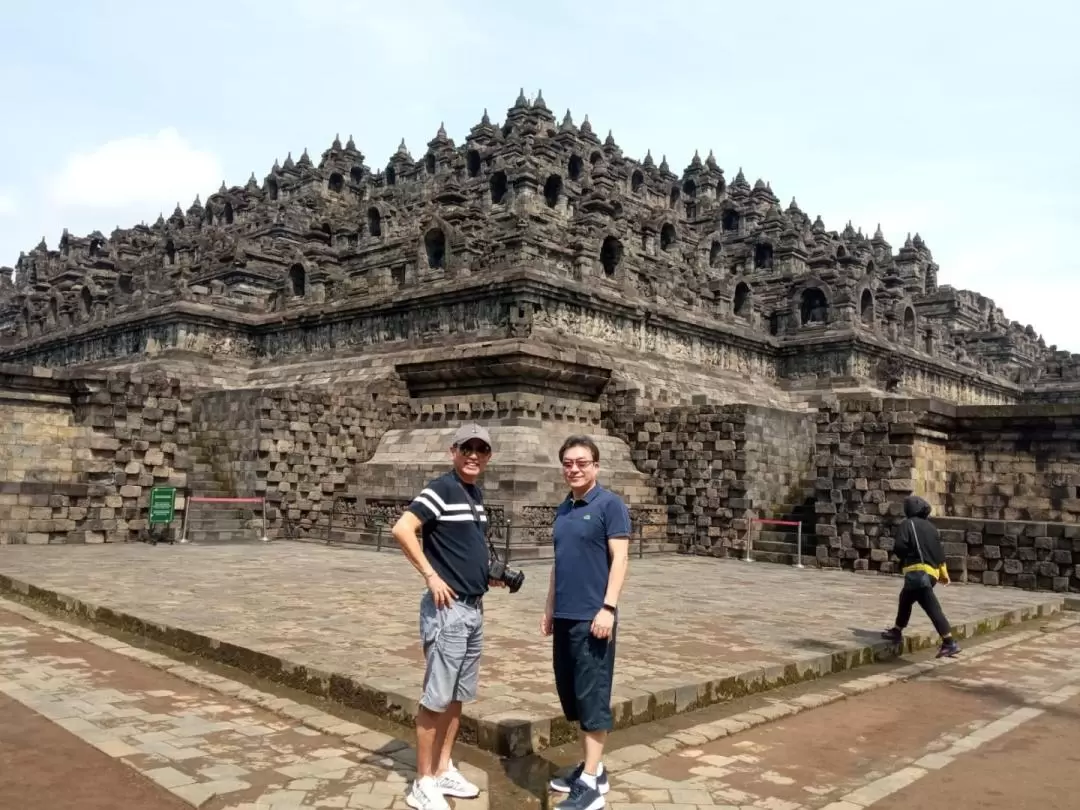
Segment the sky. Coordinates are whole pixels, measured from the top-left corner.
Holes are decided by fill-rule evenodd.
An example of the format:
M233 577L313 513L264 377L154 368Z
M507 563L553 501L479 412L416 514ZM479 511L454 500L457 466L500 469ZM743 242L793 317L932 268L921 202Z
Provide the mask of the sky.
M920 233L940 266L939 283L979 291L1058 347L1080 353L1080 259L1072 244L1080 218L1080 51L1070 39L1080 27L1080 4L1059 0L872 3L841 0L746 2L550 0L545 3L329 0L187 0L183 3L83 0L58 12L53 4L0 0L0 27L6 34L0 54L0 151L8 158L0 179L0 266L12 264L43 237L54 250L65 227L78 235L151 221L219 188L265 177L275 160L307 150L315 162L337 134L353 136L369 167L382 169L402 138L418 159L441 124L459 145L486 108L498 125L522 88L531 99L539 90L559 119L568 108L579 125L586 112L601 138L610 130L627 156L666 155L675 173L711 149L730 182L741 166L750 182L764 178L786 205L793 196L804 211L840 231L849 220L869 236L879 223L896 250L909 233Z

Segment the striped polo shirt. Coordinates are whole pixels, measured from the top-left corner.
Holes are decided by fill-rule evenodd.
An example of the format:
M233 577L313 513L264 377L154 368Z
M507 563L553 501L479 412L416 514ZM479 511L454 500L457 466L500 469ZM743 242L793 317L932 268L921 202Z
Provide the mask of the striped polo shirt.
M429 482L406 509L422 521L422 544L425 555L438 575L460 596L480 596L487 592L490 557L486 538L487 522L481 489L473 484L465 484L453 469ZM465 492L466 488L476 506L475 512Z

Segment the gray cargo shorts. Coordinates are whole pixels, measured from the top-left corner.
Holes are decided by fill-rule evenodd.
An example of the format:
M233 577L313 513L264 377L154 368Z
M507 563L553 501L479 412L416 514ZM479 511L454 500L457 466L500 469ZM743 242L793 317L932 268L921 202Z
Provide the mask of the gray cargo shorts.
M470 605L456 600L443 609L436 608L431 592L426 590L421 599L419 624L420 636L426 660L426 668L420 704L431 711L443 712L452 701L466 702L475 700L477 695L480 661L483 643L483 604Z

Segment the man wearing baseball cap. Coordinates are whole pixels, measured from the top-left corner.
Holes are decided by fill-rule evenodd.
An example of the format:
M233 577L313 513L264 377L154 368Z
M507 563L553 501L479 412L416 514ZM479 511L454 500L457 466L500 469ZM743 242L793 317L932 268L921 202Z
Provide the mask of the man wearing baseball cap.
M492 454L492 442L486 427L466 423L455 432L450 449L452 469L432 481L415 497L393 528L393 536L427 585L420 602L420 634L426 661L424 684L416 719L417 741L417 775L404 800L414 810L450 810L445 797L472 798L479 795L479 788L467 780L454 766L450 754L458 732L462 703L476 699L483 635L483 597L491 583L489 576L490 558L486 534L487 522L482 493L476 481L486 468Z

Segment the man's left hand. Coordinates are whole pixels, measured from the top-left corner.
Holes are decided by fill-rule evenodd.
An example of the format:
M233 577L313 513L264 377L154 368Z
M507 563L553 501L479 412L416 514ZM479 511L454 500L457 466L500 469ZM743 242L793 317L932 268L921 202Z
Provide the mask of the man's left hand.
M506 587L505 582L489 578L489 587Z
M592 635L600 639L606 639L610 637L615 620L614 614L606 609L601 609L594 619L591 625L591 631Z

